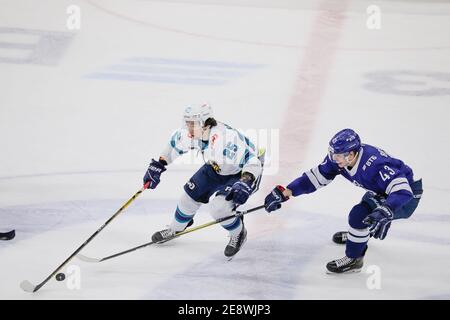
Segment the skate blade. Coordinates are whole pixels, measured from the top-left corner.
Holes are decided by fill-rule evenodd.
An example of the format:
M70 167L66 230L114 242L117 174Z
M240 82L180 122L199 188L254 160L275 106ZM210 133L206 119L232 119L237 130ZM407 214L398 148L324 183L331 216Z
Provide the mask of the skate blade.
M348 274L357 273L361 272L362 269L353 269L345 272L339 273L334 272L330 271L327 268L326 273L326 274L333 275L337 275Z

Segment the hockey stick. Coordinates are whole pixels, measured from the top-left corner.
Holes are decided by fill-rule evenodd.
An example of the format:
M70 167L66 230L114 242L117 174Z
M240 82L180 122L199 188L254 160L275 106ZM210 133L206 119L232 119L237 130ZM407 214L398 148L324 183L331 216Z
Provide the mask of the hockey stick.
M61 269L75 256L96 236L115 218L136 199L144 190L148 188L150 182L148 182L137 192L111 217L95 232L77 249L57 268L43 281L37 285L33 285L29 280L25 280L20 283L20 286L24 291L32 293L37 291L43 286Z
M157 242L160 244L174 239L186 234L205 228L222 222L236 217L240 217L244 215L261 209L266 206L262 205L248 210L242 211L236 211L235 214L218 219L198 226L196 227L190 228L178 233L173 237L161 242ZM102 262L137 250L151 245L157 243L152 241L132 248L109 256L103 258L97 259L99 258L93 258L89 257L79 254L76 256L81 260L86 262L95 263Z

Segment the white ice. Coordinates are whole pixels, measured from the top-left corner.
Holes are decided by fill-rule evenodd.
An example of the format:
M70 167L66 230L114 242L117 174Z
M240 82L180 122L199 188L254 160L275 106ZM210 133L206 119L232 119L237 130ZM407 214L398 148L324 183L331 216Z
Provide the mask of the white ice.
M450 1L375 1L380 11L380 30L366 27L374 12L373 1L213 0L170 1L48 0L43 1L1 0L0 21L0 231L16 228L16 239L0 242L0 299L450 299L450 176L447 166L450 160L448 147L450 111ZM324 274L327 261L344 256L344 248L330 242L333 232L347 229L347 213L365 192L340 178L316 193L291 200L281 210L270 215L262 211L247 215L248 242L231 263L223 255L228 233L215 225L160 246L152 246L103 263L91 264L74 259L67 266L80 272L80 288L75 287L76 271L62 283L52 279L37 294L24 293L18 286L23 279L39 284L141 187L141 180L151 157L158 157L171 132L179 126L184 104L207 101L215 108L216 118L240 129L280 129L280 171L265 174L260 190L244 207L258 206L275 184L287 184L305 170L317 165L326 154L328 139L339 129L352 126L367 143L377 145L408 163L424 182L424 197L411 219L395 221L385 241L371 240L362 273L336 276ZM152 233L170 223L183 185L200 165L174 164L163 176L159 188L143 193L81 252L87 256L102 257L149 241ZM66 47L51 41L30 60L30 51L40 35L19 30L59 32L67 37ZM81 8L80 29L67 30L71 4ZM196 225L212 220L205 205L195 218ZM373 287L375 275L379 275L379 287ZM42 64L52 57L54 63Z

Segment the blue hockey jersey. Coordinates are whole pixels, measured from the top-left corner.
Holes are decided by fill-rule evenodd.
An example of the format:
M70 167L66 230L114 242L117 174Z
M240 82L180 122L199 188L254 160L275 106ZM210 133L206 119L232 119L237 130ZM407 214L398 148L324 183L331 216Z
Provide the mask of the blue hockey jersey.
M327 156L321 164L314 168L306 172L287 186L292 192L294 197L303 194L312 193L318 189L327 185L339 174L354 184L367 190L382 196L386 197L386 204L395 211L401 207L414 197L411 186L414 181L412 169L403 162L390 156L382 150L376 147L365 144L362 144L358 159L353 168L341 168Z

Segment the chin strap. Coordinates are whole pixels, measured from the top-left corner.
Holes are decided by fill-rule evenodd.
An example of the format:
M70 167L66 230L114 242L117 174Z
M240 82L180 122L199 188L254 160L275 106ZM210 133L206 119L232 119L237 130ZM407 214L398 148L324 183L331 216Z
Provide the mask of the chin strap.
M344 158L347 162L348 163L344 166L350 166L350 165L353 160L351 161L348 160L348 158L350 154L345 157ZM357 159L359 155L359 152L355 152L357 153L355 154L354 159Z

